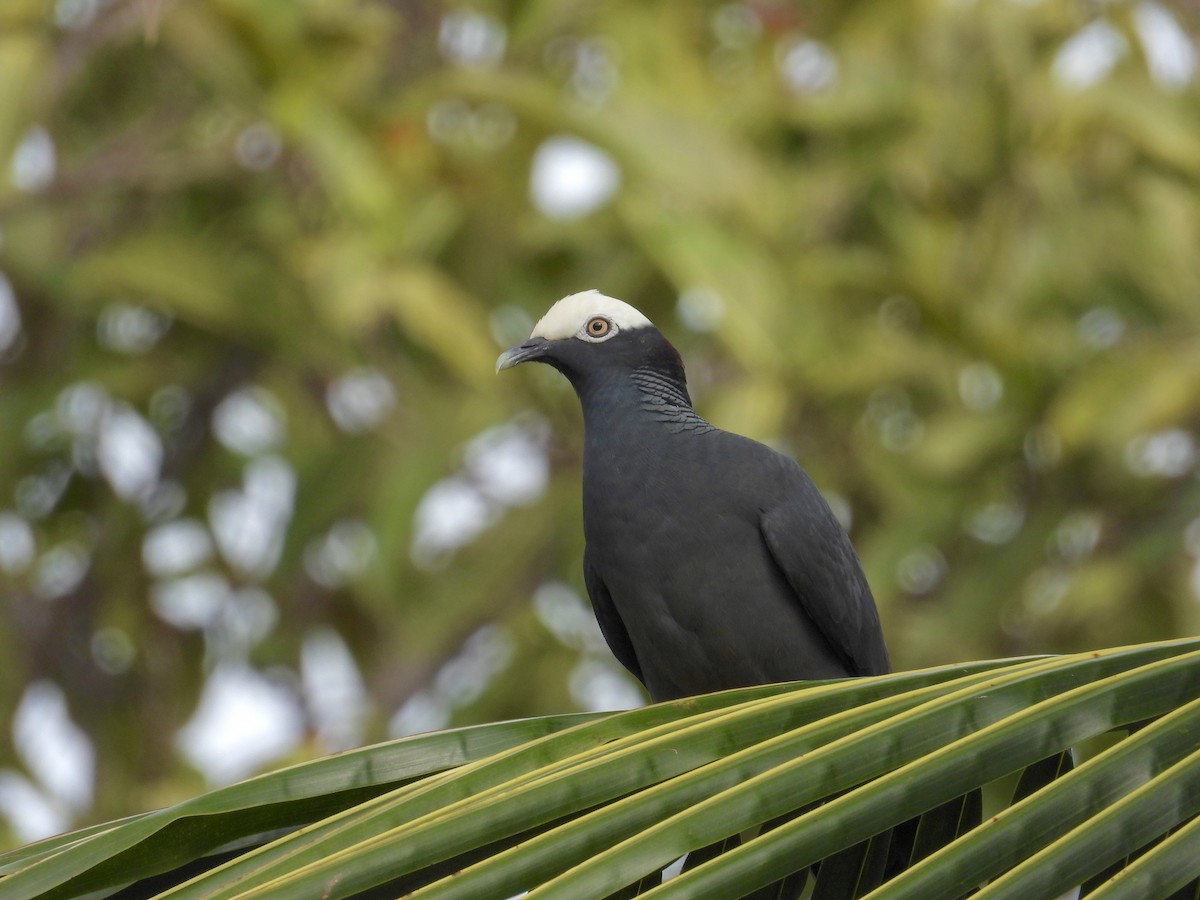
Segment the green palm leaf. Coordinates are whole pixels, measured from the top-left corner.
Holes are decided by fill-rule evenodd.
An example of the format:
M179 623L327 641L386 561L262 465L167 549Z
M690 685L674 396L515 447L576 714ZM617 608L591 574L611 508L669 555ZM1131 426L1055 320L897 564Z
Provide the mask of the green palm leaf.
M454 730L395 741L265 775L169 808L35 844L0 858L0 897L108 897L133 884L139 894L175 897L348 897L372 890L425 897L598 897L640 890L653 897L738 897L813 867L818 897L957 898L984 886L980 897L1048 897L1083 883L1104 897L1165 896L1199 878L1200 798L1200 641L1176 641L1069 656L984 662L859 680L750 688L607 715L560 716ZM863 850L872 837L899 834L888 879L875 890ZM724 842L728 848L663 884L658 874L675 860ZM1070 749L1106 735L1111 745L1072 768ZM990 807L982 824L973 825L981 789Z

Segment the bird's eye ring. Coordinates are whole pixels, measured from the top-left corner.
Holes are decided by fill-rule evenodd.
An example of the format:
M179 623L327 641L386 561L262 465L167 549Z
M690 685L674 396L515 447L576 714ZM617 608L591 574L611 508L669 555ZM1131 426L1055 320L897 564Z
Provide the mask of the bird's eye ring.
M585 331L589 338L601 338L607 336L611 329L611 322L607 319L601 316L597 316L590 319L585 326Z

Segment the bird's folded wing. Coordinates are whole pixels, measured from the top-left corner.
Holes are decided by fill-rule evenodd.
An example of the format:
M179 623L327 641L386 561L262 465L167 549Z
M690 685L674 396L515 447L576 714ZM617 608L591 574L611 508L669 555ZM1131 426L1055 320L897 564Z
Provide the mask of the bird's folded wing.
M832 648L845 661L850 672L857 675L881 674L891 670L873 598L848 536L818 498L819 505L786 502L762 513L760 528L772 556L783 572L796 600L820 630Z
M599 574L591 564L586 546L583 565L585 586L593 607L594 613L603 635L610 649L619 662L644 684L643 674L627 630L614 604L610 593Z

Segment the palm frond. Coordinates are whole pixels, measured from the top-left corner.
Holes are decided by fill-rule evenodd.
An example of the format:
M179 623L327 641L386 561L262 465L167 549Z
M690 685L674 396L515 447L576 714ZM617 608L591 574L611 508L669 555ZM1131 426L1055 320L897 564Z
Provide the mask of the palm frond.
M1002 660L835 682L757 687L667 703L622 713L547 717L420 735L281 770L160 810L42 842L0 858L0 894L7 898L159 895L176 898L414 896L577 898L642 893L655 897L736 897L813 872L815 897L930 898L963 896L982 887L980 898L1054 896L1080 883L1104 897L1167 896L1200 878L1200 828L1200 642L1190 639L1058 657ZM663 883L659 873L688 853L698 861ZM1101 739L1110 745L1075 763L1072 750Z

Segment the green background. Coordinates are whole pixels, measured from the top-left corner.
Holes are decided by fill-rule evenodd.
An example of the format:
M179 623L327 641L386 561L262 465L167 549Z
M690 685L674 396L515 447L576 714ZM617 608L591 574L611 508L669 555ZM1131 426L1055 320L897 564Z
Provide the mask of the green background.
M21 321L0 356L0 534L33 541L0 558L0 771L48 797L68 822L92 821L174 802L205 786L175 743L212 673L248 664L293 705L302 730L286 758L304 759L417 724L461 723L573 710L595 698L580 684L630 686L580 618L579 413L567 384L547 370L493 374L494 358L560 296L593 286L641 307L682 350L701 415L795 453L851 523L898 668L1023 653L1079 650L1192 634L1200 618L1200 496L1195 443L1200 414L1200 94L1190 70L1172 69L1148 22L1170 18L1194 55L1200 20L1187 4L865 2L706 4L539 2L459 6L429 2L88 2L7 0L0 9L0 154L0 266ZM86 802L45 783L12 721L31 688L58 697L95 749L94 790ZM566 136L602 152L620 176L613 195L581 215L548 214L530 195L535 159ZM283 485L273 547L248 559L215 523L262 485ZM165 587L195 575L223 599L201 624L183 628L161 616ZM181 519L210 551L174 568L148 565L147 536ZM105 455L121 425L155 434L162 460L139 480ZM440 489L478 516L476 533L439 543L420 514ZM507 492L496 447L545 463L545 491ZM319 657L339 659L344 646L354 657L341 695L318 697ZM356 386L376 405L336 400Z

